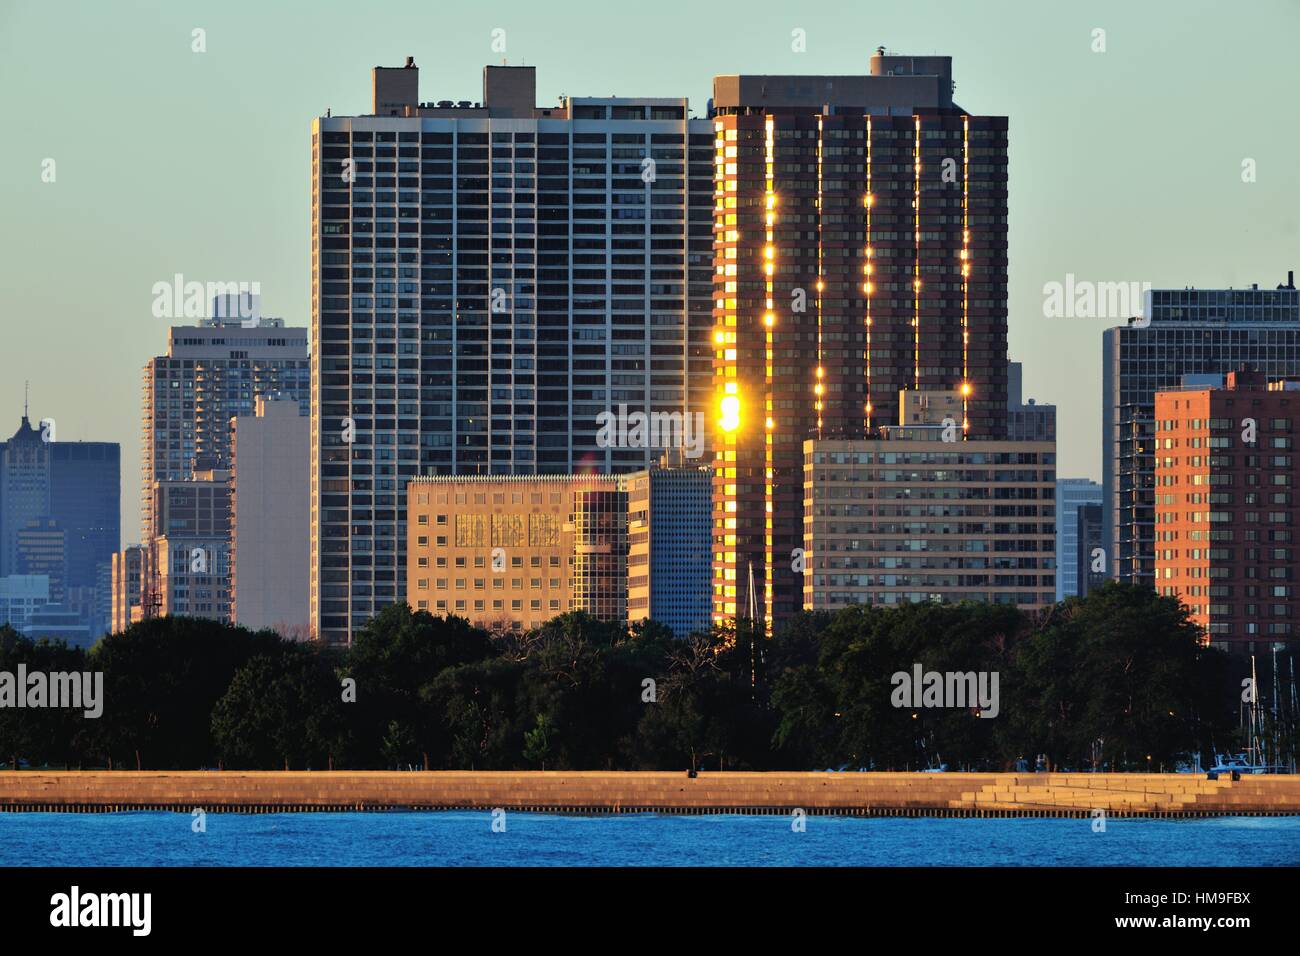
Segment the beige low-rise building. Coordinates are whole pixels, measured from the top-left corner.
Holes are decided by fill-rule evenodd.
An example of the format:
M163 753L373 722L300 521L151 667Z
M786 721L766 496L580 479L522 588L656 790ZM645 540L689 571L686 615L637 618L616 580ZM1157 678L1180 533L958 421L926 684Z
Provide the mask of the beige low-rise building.
M626 614L627 548L626 491L623 477L603 475L531 475L527 476L446 476L413 479L407 486L407 596L411 607L438 615L455 615L492 630L527 630L569 610L584 610L603 620L623 620Z

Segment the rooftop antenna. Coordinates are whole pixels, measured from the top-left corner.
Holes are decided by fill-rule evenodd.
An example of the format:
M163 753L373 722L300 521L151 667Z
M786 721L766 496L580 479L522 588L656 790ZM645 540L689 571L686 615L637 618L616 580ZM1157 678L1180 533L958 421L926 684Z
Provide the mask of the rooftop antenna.
M25 383L24 411L23 416L24 420L28 419L29 411L29 402L30 382L28 379Z

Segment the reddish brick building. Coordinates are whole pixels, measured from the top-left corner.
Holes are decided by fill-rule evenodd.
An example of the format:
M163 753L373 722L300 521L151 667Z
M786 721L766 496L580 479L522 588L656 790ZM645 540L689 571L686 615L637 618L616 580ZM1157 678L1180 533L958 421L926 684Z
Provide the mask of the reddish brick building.
M1298 610L1295 475L1294 437L1300 424L1300 382L1268 382L1260 372L1229 372L1226 387L1176 389L1156 392L1156 564L1156 589L1162 594L1180 597L1213 644L1254 651L1254 645L1293 640Z

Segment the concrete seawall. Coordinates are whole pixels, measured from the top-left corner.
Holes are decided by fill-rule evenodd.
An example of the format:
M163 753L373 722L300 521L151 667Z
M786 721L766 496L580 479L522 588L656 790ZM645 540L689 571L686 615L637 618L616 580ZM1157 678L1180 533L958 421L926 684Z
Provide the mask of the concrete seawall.
M185 811L200 807L210 812L286 812L406 809L504 809L578 813L787 813L798 807L810 814L881 816L1088 816L1097 808L1115 816L1300 815L1300 776L1257 776L1209 781L1202 775L1170 774L818 773L814 772L704 773L691 779L683 772L254 772L0 771L0 812L109 812L146 809Z

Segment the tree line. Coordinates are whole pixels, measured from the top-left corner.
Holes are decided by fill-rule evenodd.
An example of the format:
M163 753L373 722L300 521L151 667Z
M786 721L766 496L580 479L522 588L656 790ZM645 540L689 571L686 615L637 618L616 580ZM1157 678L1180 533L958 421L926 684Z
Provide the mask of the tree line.
M103 671L103 715L89 720L78 710L0 708L0 758L14 766L140 769L648 769L803 770L828 768L1005 770L1042 760L1050 769L1167 770L1198 752L1205 760L1234 747L1240 687L1230 656L1199 644L1199 631L1178 601L1129 584L1109 582L1082 599L1072 598L1033 615L1003 604L914 604L801 614L766 639L746 623L680 639L658 624L610 624L576 612L562 615L531 631L493 636L456 617L435 617L400 604L386 608L355 635L351 648L330 648L202 619L160 618L141 621L85 650L26 638L0 627L0 671ZM896 675L919 667L925 672L997 674L997 716L988 720L973 706L899 706Z

